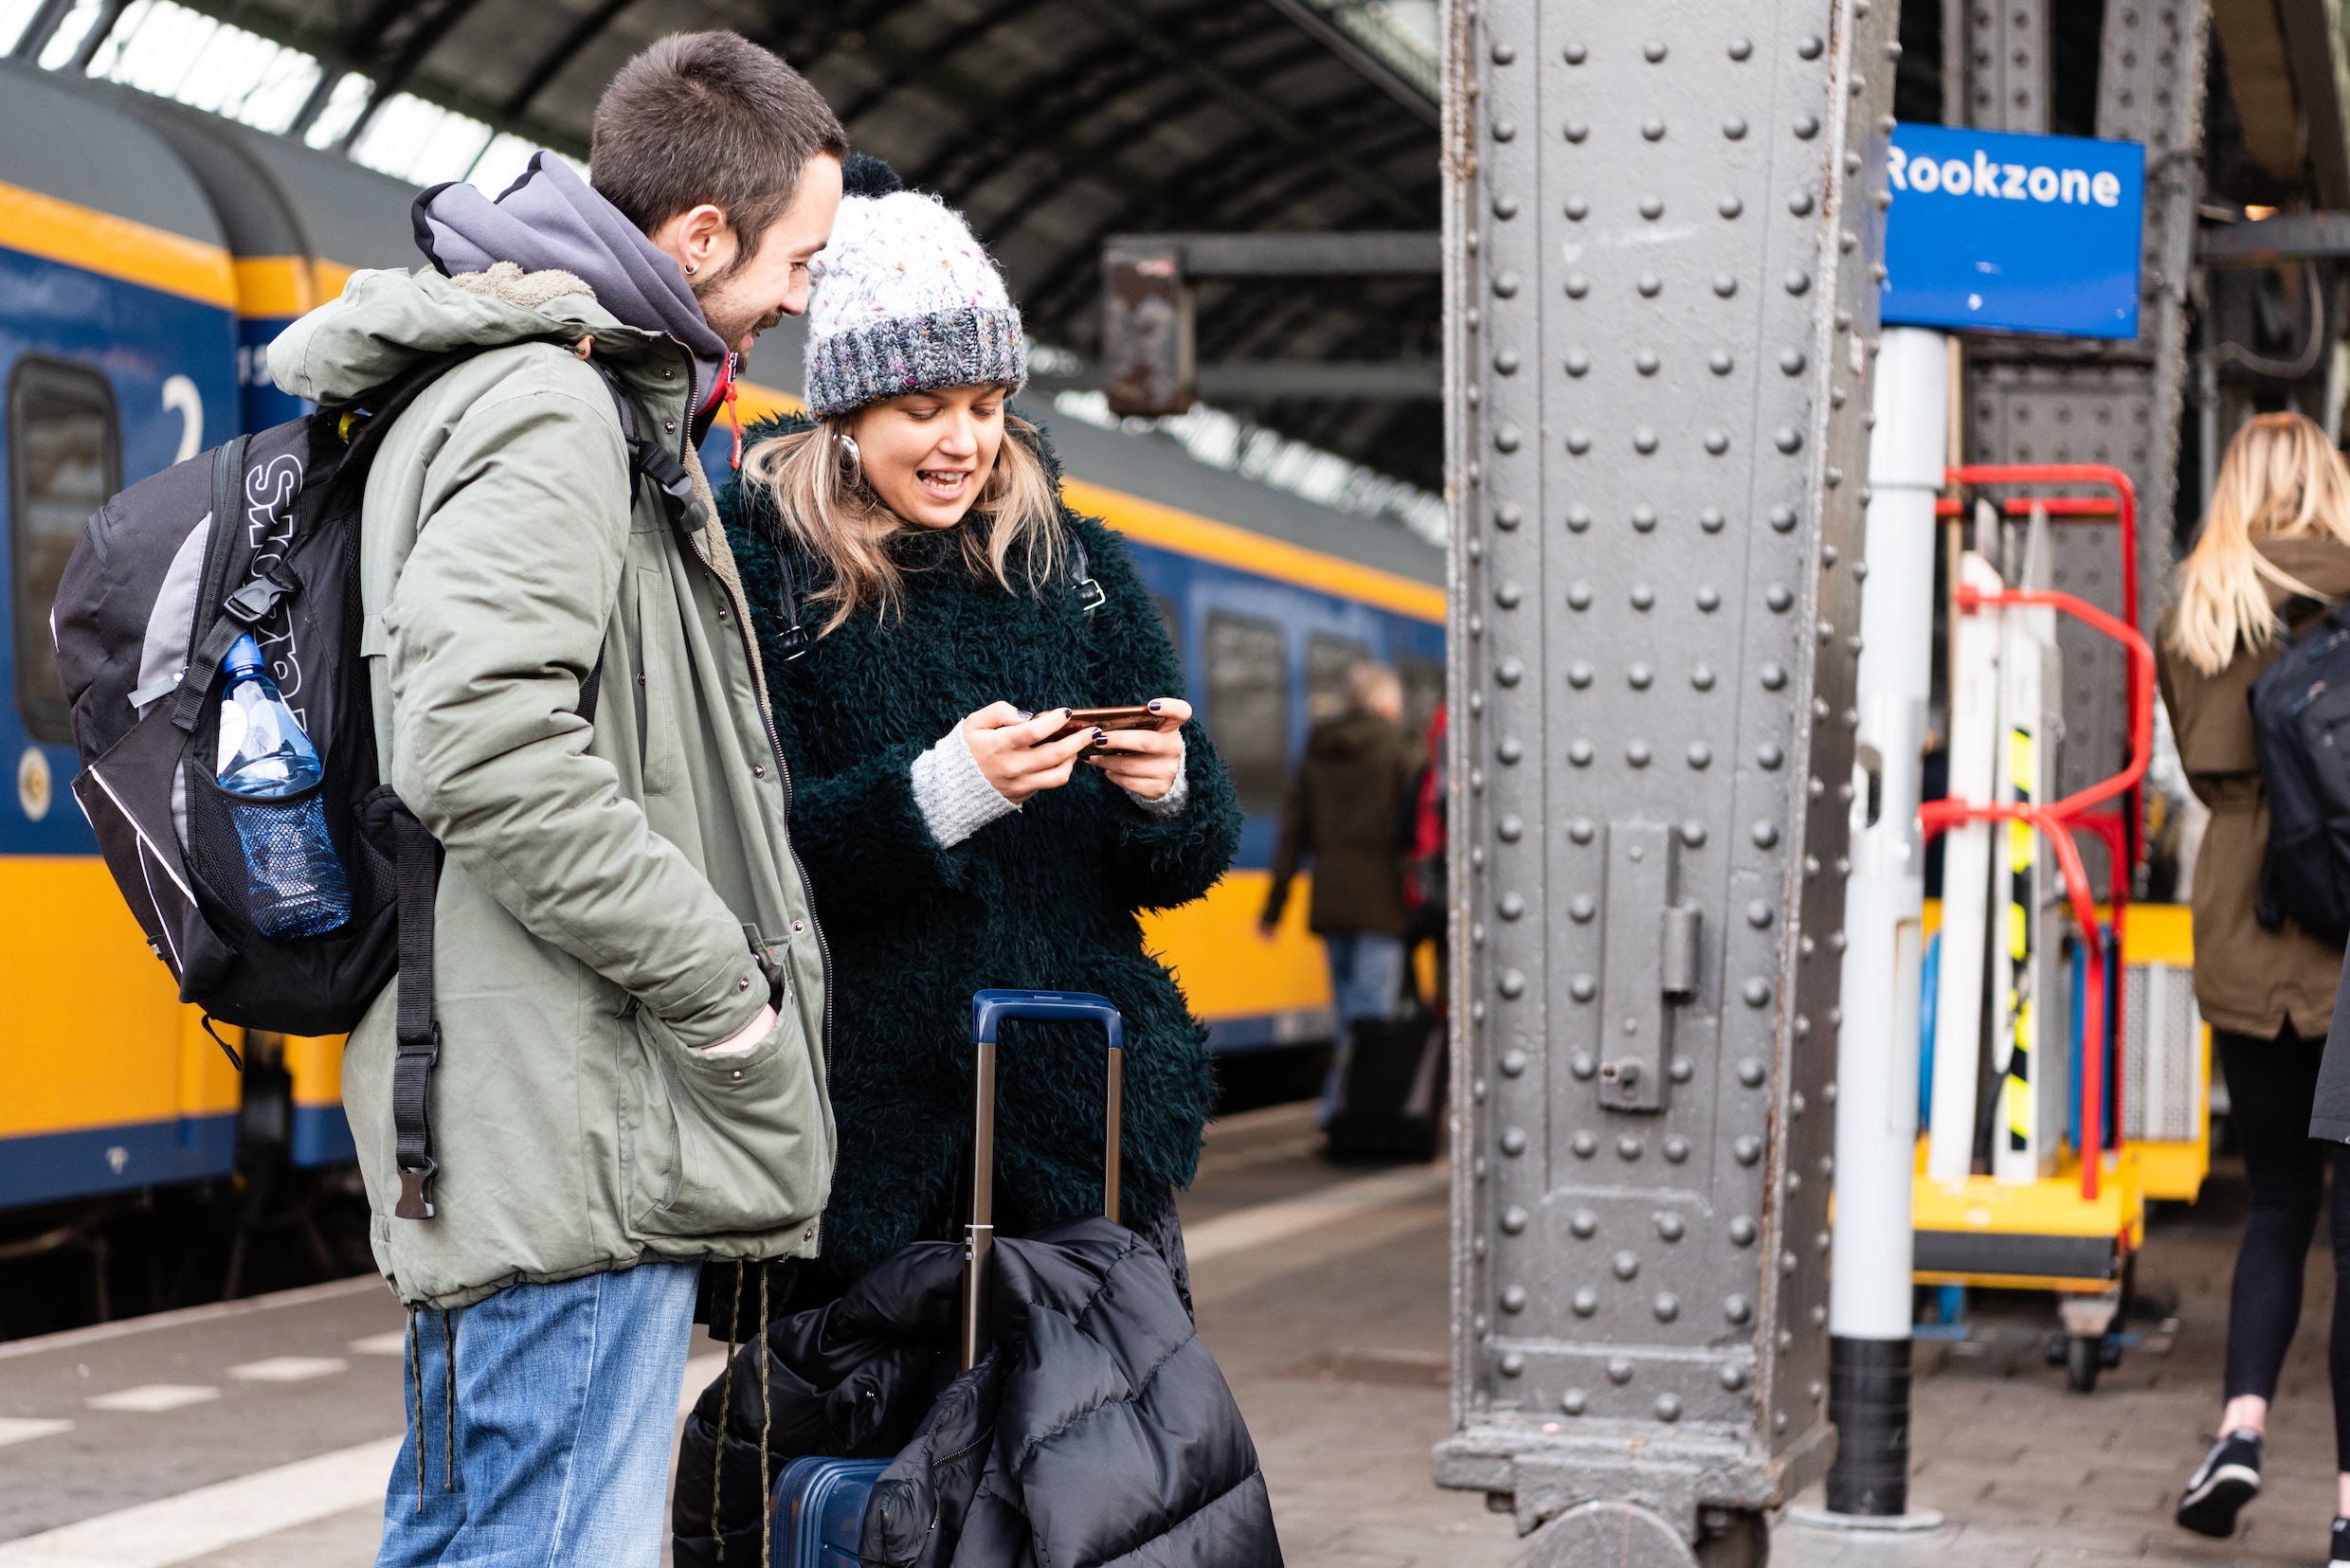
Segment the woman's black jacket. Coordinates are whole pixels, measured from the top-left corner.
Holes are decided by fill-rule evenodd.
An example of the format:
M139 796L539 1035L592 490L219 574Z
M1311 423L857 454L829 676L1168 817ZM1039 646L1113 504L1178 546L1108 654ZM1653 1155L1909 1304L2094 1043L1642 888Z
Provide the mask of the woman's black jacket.
M1135 703L1184 694L1184 675L1151 600L1116 534L1062 508L1062 522L1107 598L1093 612L1068 566L1031 590L1016 561L1013 590L967 568L953 535L910 531L895 542L908 572L900 612L885 623L870 604L791 659L782 648L780 532L771 491L738 478L718 500L750 605L773 712L791 773L791 839L811 879L829 950L835 1025L831 1092L841 1142L822 1247L838 1276L854 1276L916 1238L959 1235L971 1123L969 998L989 987L1092 990L1119 1006L1126 1027L1123 1184L1127 1221L1146 1225L1193 1176L1212 1088L1204 1036L1168 971L1146 950L1136 914L1198 899L1222 874L1237 848L1240 816L1229 777L1200 724L1185 725L1189 803L1176 819L1157 821L1090 766L949 849L934 841L913 797L911 764L975 711L1002 699L1026 711ZM1101 1032L1071 1025L1007 1024L999 1054L997 1222L1006 1235L1100 1210L1104 1066ZM824 581L815 559L795 552L791 576L804 596ZM778 420L753 429L752 440L804 426ZM822 625L825 606L805 604L806 625Z

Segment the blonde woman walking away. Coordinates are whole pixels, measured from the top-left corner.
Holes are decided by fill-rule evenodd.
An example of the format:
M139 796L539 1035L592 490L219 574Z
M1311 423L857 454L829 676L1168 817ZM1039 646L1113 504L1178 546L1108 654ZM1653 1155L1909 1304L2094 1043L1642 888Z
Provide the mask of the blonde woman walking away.
M2194 989L2224 1072L2252 1198L2232 1285L2221 1434L2183 1492L2176 1515L2183 1527L2215 1538L2232 1534L2238 1510L2258 1494L2266 1417L2303 1307L2304 1265L2323 1197L2324 1145L2311 1140L2311 1116L2343 954L2289 923L2267 929L2253 912L2269 817L2254 749L2251 687L2289 640L2350 593L2350 474L2318 425L2296 413L2260 415L2240 429L2226 451L2197 544L2178 570L2178 597L2158 630L2160 683L2189 784L2213 815L2193 874ZM2332 1226L2338 1281L2331 1356L2341 1487L2330 1561L2350 1564L2350 1160L2337 1158Z

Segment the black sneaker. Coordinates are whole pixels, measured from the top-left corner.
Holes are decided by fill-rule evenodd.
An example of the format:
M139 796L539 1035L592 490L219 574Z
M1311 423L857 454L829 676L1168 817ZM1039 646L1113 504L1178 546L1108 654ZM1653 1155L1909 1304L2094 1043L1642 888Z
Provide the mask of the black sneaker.
M2334 1519L2331 1529L2331 1542L2328 1560L2329 1568L2335 1565L2350 1564L2350 1519L2338 1516Z
M2208 1537L2224 1538L2233 1534L2238 1510L2259 1494L2263 1440L2257 1433L2241 1430L2226 1433L2216 1442L2192 1478L2176 1509L2177 1522L2182 1527ZM2338 1550L2350 1544L2350 1541L2338 1526L2335 1536Z

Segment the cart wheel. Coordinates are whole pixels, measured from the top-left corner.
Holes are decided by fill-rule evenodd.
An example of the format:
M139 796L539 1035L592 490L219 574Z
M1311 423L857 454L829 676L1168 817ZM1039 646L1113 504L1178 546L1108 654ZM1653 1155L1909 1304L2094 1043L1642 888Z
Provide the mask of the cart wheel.
M2103 1362L2103 1336L2072 1336L2068 1339L2066 1361L2068 1385L2074 1391L2087 1394L2094 1391Z
M2105 1369L2112 1369L2120 1366L2123 1357L2124 1345L2119 1333L2109 1333L2102 1339L2101 1364Z
M1712 1517L1701 1518L1701 1536L1695 1554L1699 1568L1766 1568L1770 1543L1767 1524L1762 1513L1741 1512L1727 1516L1726 1520Z

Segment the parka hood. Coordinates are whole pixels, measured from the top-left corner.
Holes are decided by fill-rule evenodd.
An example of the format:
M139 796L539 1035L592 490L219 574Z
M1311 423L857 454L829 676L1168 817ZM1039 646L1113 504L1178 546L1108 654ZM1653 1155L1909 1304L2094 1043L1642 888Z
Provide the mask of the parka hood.
M708 323L676 260L656 246L630 220L565 164L541 153L533 155L525 172L494 202L470 184L455 183L429 189L416 203L414 218L419 247L444 277L489 271L497 262L512 262L527 273L562 270L586 281L600 303L624 324L673 337L687 348L696 361L695 408L719 385L730 351Z
M600 305L588 283L566 271L526 273L510 261L451 280L423 269L413 275L392 270L364 271L352 276L340 297L299 318L269 345L271 377L288 394L322 403L342 403L383 384L421 359L466 350L486 350L539 340L572 344L585 335L598 335L600 352L623 351L624 340L650 341L651 334L631 331Z

